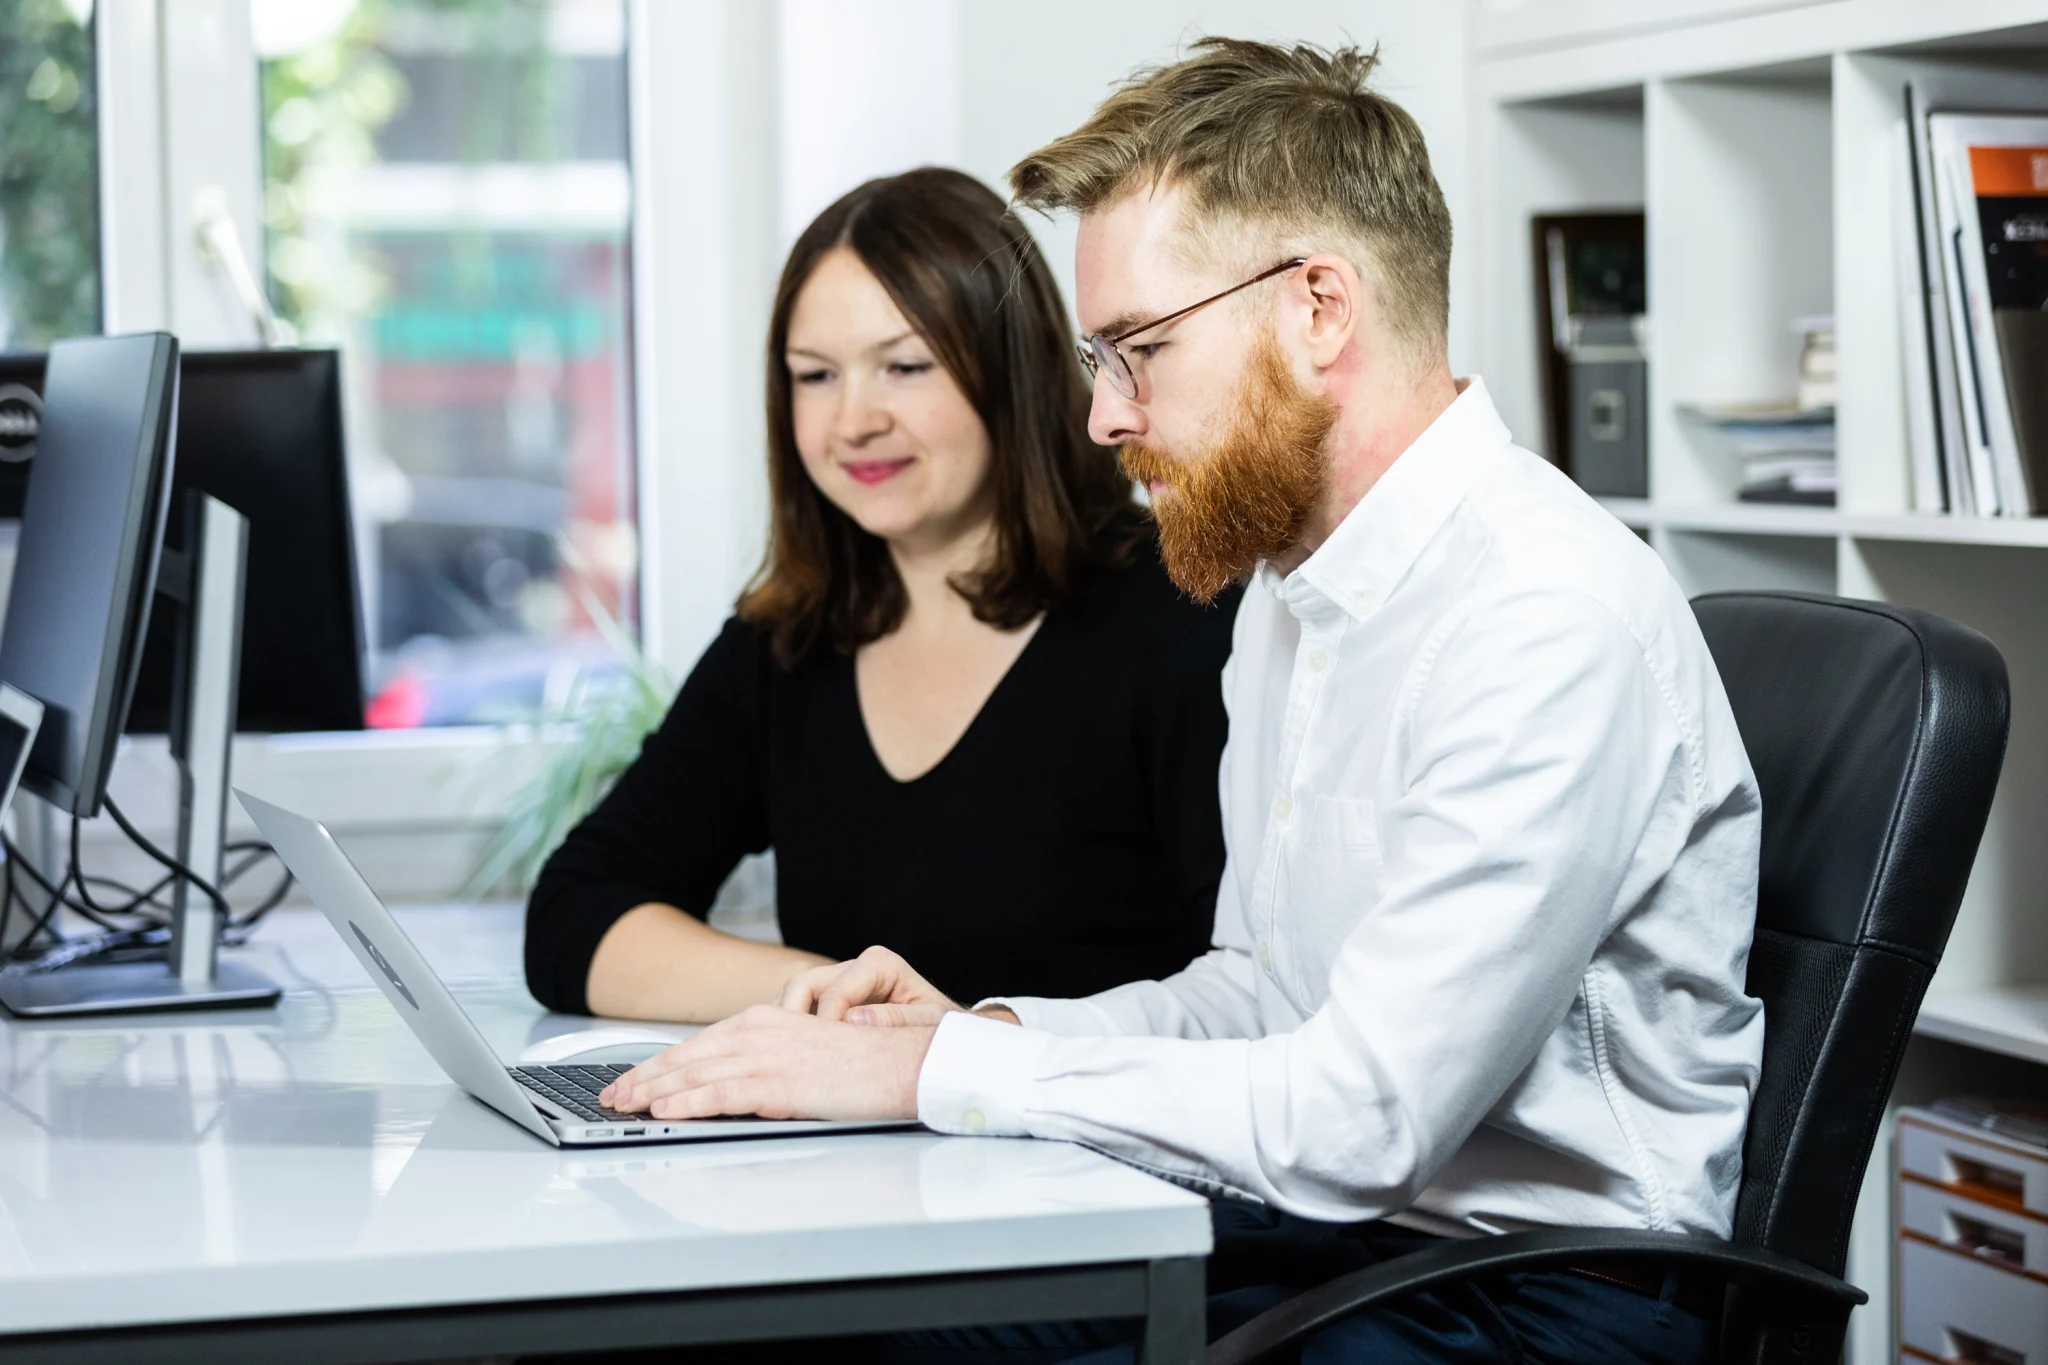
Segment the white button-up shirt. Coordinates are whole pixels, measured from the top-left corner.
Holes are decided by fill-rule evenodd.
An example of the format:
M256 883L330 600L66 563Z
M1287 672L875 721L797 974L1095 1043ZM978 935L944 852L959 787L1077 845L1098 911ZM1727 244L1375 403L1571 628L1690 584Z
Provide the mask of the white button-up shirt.
M1070 1139L1181 1180L1331 1221L1399 1214L1482 1232L1548 1223L1729 1233L1763 1032L1762 1006L1743 991L1754 918L1759 832L1757 788L1715 668L1686 601L1656 555L1556 469L1513 442L1475 378L1299 568L1245 594L1223 683L1231 726L1220 780L1227 850L1212 951L1175 976L1075 1001L1006 1000L1026 1027L955 1014L940 1026L919 1078L919 1117L936 1130Z

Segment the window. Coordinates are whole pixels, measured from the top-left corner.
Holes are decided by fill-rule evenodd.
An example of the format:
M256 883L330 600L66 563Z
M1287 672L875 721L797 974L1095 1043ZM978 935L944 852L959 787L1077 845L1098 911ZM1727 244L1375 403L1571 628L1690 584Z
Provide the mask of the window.
M54 338L98 332L100 319L96 128L91 0L0 0L0 351L41 350Z
M255 0L252 16L261 74L266 267L274 306L305 342L343 348L369 644L372 725L400 727L523 719L563 701L577 681L617 670L608 620L634 631L638 614L633 440L624 0Z

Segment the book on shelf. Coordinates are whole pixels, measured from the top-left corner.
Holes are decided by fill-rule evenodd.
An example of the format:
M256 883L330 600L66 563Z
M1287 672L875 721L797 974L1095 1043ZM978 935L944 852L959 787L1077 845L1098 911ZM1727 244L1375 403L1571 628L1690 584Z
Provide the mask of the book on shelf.
M2048 511L2048 331L2048 175L2048 116L1936 114L1929 121L1937 161L1947 182L1955 225L1959 277L1978 395L1979 419L2001 488L2001 502L2010 501L2022 516Z
M2042 99L2038 82L2020 88L1998 80L1966 86L1928 75L1906 85L1904 118L1894 154L1898 207L1895 217L1909 438L1916 509L1974 515L2030 516L2048 514L2048 113L2024 107ZM1961 111L1964 103L2009 107L2003 112Z
M1915 244L1912 273L1919 297L1918 325L1908 336L1907 363L1924 365L1932 404L1933 449L1915 454L1939 465L1947 510L1961 515L1996 514L1996 504L1981 505L1977 496L1980 485L1963 429L1963 412L1943 264L1945 250L1934 208L1935 174L1925 126L1925 97L1918 83L1905 87L1906 112L1903 126L1910 176L1901 189L1911 197ZM1927 481L1922 476L1915 476L1916 487Z
M1839 489L1834 405L1793 402L1775 403L1678 404L1677 414L1736 467L1736 500L1743 502L1833 506ZM1815 389L1807 397L1827 390Z

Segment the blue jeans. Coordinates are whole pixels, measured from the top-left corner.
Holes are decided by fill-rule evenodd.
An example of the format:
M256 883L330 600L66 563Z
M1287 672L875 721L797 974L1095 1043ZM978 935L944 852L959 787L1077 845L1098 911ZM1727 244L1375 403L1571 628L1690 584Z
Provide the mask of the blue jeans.
M1718 1326L1672 1303L1678 1281L1669 1278L1662 1299L1568 1272L1502 1275L1432 1291L1356 1314L1319 1331L1300 1344L1301 1365L1371 1362L1375 1365L1537 1365L1623 1362L1662 1365L1705 1365L1714 1358ZM1320 1282L1430 1245L1438 1239L1383 1223L1351 1225L1322 1224L1246 1204L1215 1203L1216 1250L1209 1265L1208 1329L1211 1340ZM852 1358L881 1365L1131 1365L1141 1324L1133 1319L899 1333L867 1343Z

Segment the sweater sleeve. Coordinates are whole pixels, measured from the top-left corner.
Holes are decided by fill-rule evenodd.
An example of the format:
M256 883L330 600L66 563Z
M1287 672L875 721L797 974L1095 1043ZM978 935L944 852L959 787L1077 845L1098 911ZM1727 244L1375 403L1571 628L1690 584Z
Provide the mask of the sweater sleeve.
M702 655L665 718L607 796L548 859L529 898L524 949L527 983L536 1000L553 1010L587 1014L586 979L599 942L622 914L646 902L671 905L700 918L707 914L720 886L742 857L768 847L766 695L770 662L765 640L754 628L733 618Z

